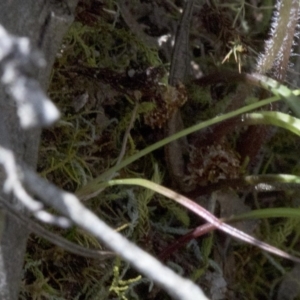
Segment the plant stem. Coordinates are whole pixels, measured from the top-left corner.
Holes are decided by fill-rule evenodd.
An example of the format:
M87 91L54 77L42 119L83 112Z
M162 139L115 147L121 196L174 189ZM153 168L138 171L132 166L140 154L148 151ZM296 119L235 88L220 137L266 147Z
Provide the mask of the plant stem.
M265 43L265 50L263 55L259 59L257 64L256 71L261 74L265 74L271 71L273 78L282 81L285 79L287 69L292 47L298 20L299 8L299 0L278 0L276 4L276 11L273 16L273 22L271 26L271 36Z
M188 47L189 43L189 27L194 4L194 0L188 0L185 5L180 22L178 26L172 57L169 79L169 85L175 86L179 83L184 81L188 69L189 63ZM187 142L184 137L183 139L174 141L165 147L165 154L168 170L174 185L178 186L182 190L186 190L186 186L182 180L184 176L184 170L183 149ZM184 128L180 110L176 108L176 110L169 119L166 126L165 131L165 136L172 136Z

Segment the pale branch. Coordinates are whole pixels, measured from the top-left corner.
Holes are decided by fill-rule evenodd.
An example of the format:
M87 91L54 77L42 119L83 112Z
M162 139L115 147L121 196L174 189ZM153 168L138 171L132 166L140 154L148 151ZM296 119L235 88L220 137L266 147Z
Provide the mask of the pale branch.
M63 37L68 27L72 23L75 7L79 0L70 0L58 1L11 0L7 1L0 1L0 87L0 119L1 123L0 130L0 145L5 150L13 151L16 161L22 160L32 167L36 167L40 134L40 127L52 124L59 116L59 112L43 91L48 85L52 66ZM27 227L1 209L0 214L1 241L0 246L0 300L12 300L19 299L19 291L26 248L26 244L29 232ZM29 196L13 187L9 195L2 192L1 197L14 206L16 210L26 213L24 206L13 194L20 192L25 197ZM5 171L1 168L0 177L3 185L6 178ZM43 211L36 211L38 217L44 217ZM27 198L29 205L34 203L34 199ZM41 58L36 49L43 53L45 59ZM20 179L16 174L15 178Z
M41 88L40 85L33 75L33 71L37 68L45 67L46 63L41 54L36 50L32 49L29 39L24 37L20 38L8 34L4 27L0 25L0 64L1 80L6 89L6 92L15 100L20 123L23 128L27 128L45 126L49 125L58 120L60 114L58 110Z
M61 190L52 184L38 176L35 172L24 166L22 167L23 177L23 183L28 190L40 198L41 201L50 206L60 213L64 215L77 225L93 235L111 249L131 264L144 275L151 279L167 291L172 296L176 299L185 300L192 300L196 299L203 300L207 299L200 288L189 280L185 279L181 277L165 266L153 257L129 241L120 234L106 224L93 213L84 206L75 195Z
M62 227L67 227L71 224L68 219L64 217L58 217L51 214L44 210L43 209L43 204L40 202L35 200L32 196L27 193L22 184L22 176L15 160L15 157L12 151L4 148L0 146L0 162L3 166L7 176L6 180L4 181L3 190L6 194L12 193L19 201L23 205L33 214L36 218L45 223L58 225Z
M167 290L169 294L178 299L207 299L199 287L190 281L179 276L171 270L163 265L153 257L142 250L130 242L120 234L100 220L96 215L84 207L78 199L72 194L62 191L53 185L40 177L32 170L24 166L16 166L15 159L10 150L2 148L2 162L7 169L9 181L6 182L6 192L11 192L15 194L29 206L35 214L46 213L45 211L39 211L42 207L29 195L28 191L40 199L46 204L66 216L66 218L59 219L64 221L69 219L77 225L91 233L144 274ZM2 69L2 80L11 96L13 96L16 102L21 125L25 128L36 126L48 125L57 119L59 114L54 106L41 90L34 90L40 87L30 74L32 67L32 61L20 61L14 57L11 61L8 52L3 52L1 57ZM20 41L17 37L12 43L10 47L18 49L16 53L25 59L30 52L29 42L25 39L21 39L21 46L18 42ZM26 188L25 190L20 182L21 178ZM6 33L4 29L1 33L4 37ZM6 166L6 158L10 158ZM33 91L36 95L32 95Z

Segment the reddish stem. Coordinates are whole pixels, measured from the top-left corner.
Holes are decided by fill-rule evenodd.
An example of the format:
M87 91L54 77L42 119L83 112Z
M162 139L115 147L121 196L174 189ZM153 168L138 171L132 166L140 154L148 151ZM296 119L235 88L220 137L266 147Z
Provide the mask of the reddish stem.
M173 243L167 247L161 252L159 256L160 260L165 261L169 256L180 248L182 247L191 240L204 235L216 229L216 227L209 223L205 224L197 227L188 233L184 235Z

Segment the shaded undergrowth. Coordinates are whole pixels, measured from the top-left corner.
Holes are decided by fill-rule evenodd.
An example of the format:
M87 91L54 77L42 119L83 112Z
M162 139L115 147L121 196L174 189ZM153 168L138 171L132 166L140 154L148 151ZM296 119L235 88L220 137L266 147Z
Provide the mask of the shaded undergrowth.
M180 1L152 1L136 1L128 7L132 23L123 16L119 6L114 1L80 1L75 21L65 38L53 69L49 95L63 113L63 118L52 128L43 131L38 169L43 176L65 190L75 191L116 164L122 148L125 147L124 159L164 137L164 123L171 110L168 100L174 92L166 83L170 64L172 40L179 17ZM266 1L259 7L253 7L246 1L216 1L221 28L212 28L210 24L216 17L213 12L205 16L199 3L192 19L190 45L192 68L188 79L179 95L187 95L188 102L182 107L184 123L188 126L226 112L239 88L236 83L216 84L201 89L191 81L202 73L208 74L223 68L250 70L266 36L270 19L271 1ZM100 261L70 254L37 236L31 235L25 262L21 299L169 299L167 295L117 257ZM223 234L214 232L192 241L169 256L167 264L179 273L197 282L212 299L275 299L281 280L293 266L290 262L263 253L258 249L233 241ZM87 201L86 205L110 225L156 257L170 244L193 228L198 226L202 221L178 205L151 191L136 187L117 186L105 189L101 194ZM246 130L242 127L234 127L230 133L223 134L218 145L205 145L206 141L214 131L210 129L189 137L190 146L186 150L187 177L182 179L193 184L198 179L203 187L247 174L247 162L242 160L237 150L238 137ZM297 151L299 143L295 136L280 129L267 145L263 146L266 153L257 169L259 173L289 173L298 175L300 169ZM271 192L257 193L247 190L232 191L232 201L225 204L217 201L213 213L223 218L224 205L232 215L236 206L241 206L240 213L251 209L275 207L299 207L298 192ZM254 224L245 223L243 229L269 243L294 254L298 254L299 219L264 219ZM173 185L167 169L163 150L159 149L118 172L118 178L145 178L169 186ZM73 228L68 230L51 229L68 239L88 248L101 249L99 242L80 229ZM206 162L205 156L215 150L216 154L208 170L197 177L195 167L199 171ZM162 46L153 47L143 36L148 35L153 41L168 34L172 37ZM194 199L211 210L212 193ZM123 139L138 101L138 106L133 127L125 143ZM256 101L256 91L250 90L246 102ZM201 147L200 156L191 161L195 147ZM225 160L226 170L217 168ZM135 29L137 23L142 34L138 36ZM235 159L239 161L237 165L229 164ZM151 13L154 6L157 14Z

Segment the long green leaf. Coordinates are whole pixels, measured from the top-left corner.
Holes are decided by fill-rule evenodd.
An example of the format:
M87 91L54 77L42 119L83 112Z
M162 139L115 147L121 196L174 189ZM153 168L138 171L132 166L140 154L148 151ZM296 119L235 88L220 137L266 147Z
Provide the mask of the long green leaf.
M247 219L252 219L273 218L284 218L282 217L291 218L300 218L300 208L289 208L282 207L278 208L270 208L255 210L245 213L234 216L228 219L225 220L228 221L239 221Z
M168 198L173 200L204 219L218 229L240 240L258 247L266 251L287 259L289 259L300 263L300 259L264 242L260 241L253 237L225 223L217 218L212 214L201 206L195 202L186 197L171 190L163 186L157 184L151 181L143 179L138 179L134 178L132 179L126 179L112 180L101 184L101 187L117 185L135 185L144 187L152 190Z
M299 119L287 114L275 111L265 111L261 112L245 114L244 119L248 125L249 123L254 124L261 124L278 126L288 130L298 135L300 135L300 119Z
M254 80L258 80L260 85L264 88L271 91L273 94L282 97L282 99L286 101L286 102L294 113L295 113L297 117L300 117L300 100L297 96L299 92L298 90L294 91L290 89L286 86L275 80L266 76L259 74L250 74L252 75L247 75L247 78L255 84Z

